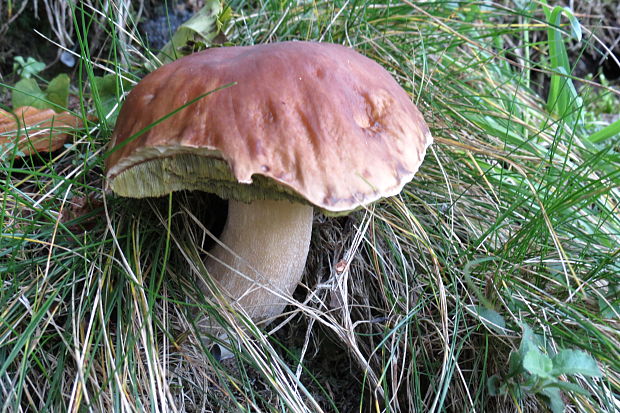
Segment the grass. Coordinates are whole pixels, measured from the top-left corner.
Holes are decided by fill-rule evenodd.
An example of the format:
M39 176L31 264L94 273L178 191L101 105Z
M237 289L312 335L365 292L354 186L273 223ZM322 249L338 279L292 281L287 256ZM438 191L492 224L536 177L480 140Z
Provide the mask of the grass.
M4 157L1 170L2 189L0 251L0 404L2 411L403 411L545 411L547 398L527 386L529 370L509 378L509 354L518 349L527 323L536 334L540 350L551 356L562 349L581 349L596 359L602 378L566 374L560 378L587 391L563 391L569 411L613 412L620 408L619 261L620 217L618 213L620 170L614 126L600 134L583 119L601 93L619 94L610 87L598 90L596 79L577 89L570 62L550 53L548 35L552 33L561 52L572 34L568 16L540 2L518 10L514 3L304 1L231 1L233 15L227 34L230 44L241 45L296 39L329 41L350 45L389 69L425 115L435 139L422 169L400 195L341 219L316 216L308 268L285 317L290 322L261 330L216 297L202 297L192 280L204 272L200 259L210 243L204 228L216 231L219 202L203 194L177 193L165 198L138 201L118 198L104 191L103 162L113 120L104 121L112 107L93 79L107 71L127 78L114 91L120 97L144 72L144 63L154 60L138 33L131 13L120 13L120 2L107 9L73 6L71 13L81 61L71 83L80 103L74 109L90 122L63 151L20 159ZM198 307L219 319L229 333L232 359L219 363L198 336L192 315ZM491 396L488 381L494 375L509 385L503 395ZM95 32L103 32L103 47L89 48ZM596 46L595 40L584 35L579 47ZM555 82L550 94L544 91L548 81Z

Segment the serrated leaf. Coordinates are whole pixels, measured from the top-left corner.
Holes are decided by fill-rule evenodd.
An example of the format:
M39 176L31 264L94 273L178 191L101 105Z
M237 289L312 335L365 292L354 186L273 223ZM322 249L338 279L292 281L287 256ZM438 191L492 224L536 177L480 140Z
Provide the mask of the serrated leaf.
M12 91L12 106L16 108L24 106L32 106L41 109L46 109L50 106L44 102L45 96L44 92L40 88L35 80L31 78L23 79L19 81L14 85L14 89Z
M602 374L595 360L588 354L582 351L565 349L560 351L552 360L553 367L551 373L552 375L557 376L564 374L579 374L591 377L601 377Z
M523 359L523 367L531 374L544 378L551 377L551 372L553 368L553 364L551 358L536 348L531 348L525 355Z
M69 76L66 74L60 74L53 79L49 84L45 92L47 100L63 108L67 108L68 104L68 98L70 82ZM61 108L55 107L53 105L47 106L57 111Z

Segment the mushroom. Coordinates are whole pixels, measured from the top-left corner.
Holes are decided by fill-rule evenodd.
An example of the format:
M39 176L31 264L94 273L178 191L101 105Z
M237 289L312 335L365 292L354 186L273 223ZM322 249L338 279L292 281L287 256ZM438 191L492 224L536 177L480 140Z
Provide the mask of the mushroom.
M229 200L227 222L218 244L206 262L207 271L225 294L255 321L267 321L280 314L301 278L309 248L314 208L331 215L344 214L382 198L398 194L417 171L432 140L428 127L410 97L381 65L349 48L337 44L307 42L285 42L255 46L210 48L163 66L146 76L129 94L120 112L110 144L111 152L107 160L108 186L119 195L136 198L161 196L177 190L198 190L210 192Z

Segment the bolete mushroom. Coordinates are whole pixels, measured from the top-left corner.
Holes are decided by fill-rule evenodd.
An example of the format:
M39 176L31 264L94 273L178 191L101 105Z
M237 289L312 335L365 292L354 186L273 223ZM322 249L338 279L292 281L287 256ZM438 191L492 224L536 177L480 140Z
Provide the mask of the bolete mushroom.
M110 145L111 152L107 160L107 179L112 190L122 196L141 198L161 196L177 190L198 190L210 192L229 200L227 222L219 244L205 263L209 273L226 294L256 321L271 319L281 313L289 296L300 281L309 249L314 208L329 214L343 214L382 198L398 194L417 171L432 140L428 127L410 97L381 65L349 48L337 44L306 42L285 42L253 46L212 48L183 58L163 66L146 76L129 94L119 115ZM227 84L233 84L188 104L193 100Z

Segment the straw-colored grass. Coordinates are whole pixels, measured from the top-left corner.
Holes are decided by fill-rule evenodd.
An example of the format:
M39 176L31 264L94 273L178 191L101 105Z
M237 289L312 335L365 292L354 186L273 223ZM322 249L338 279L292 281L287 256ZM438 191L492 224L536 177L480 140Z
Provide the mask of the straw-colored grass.
M0 250L0 410L5 411L213 411L532 412L546 409L545 395L527 386L527 372L509 378L509 354L518 349L527 324L539 336L540 351L551 356L562 349L582 350L596 359L602 378L566 374L559 378L586 391L563 391L569 411L611 412L620 410L619 261L620 217L618 213L620 170L614 126L588 124L588 112L602 96L618 99L614 87L599 88L596 78L580 85L564 71L559 54L549 56L550 7L541 1L519 11L515 2L305 1L234 1L226 34L229 44L242 45L296 39L336 42L351 46L385 66L410 94L429 123L435 140L419 173L400 195L342 218L315 217L311 250L304 277L284 315L269 326L256 327L217 296L204 298L193 280L206 274L202 262L222 221L223 202L203 193L176 193L160 199L134 200L120 198L104 191L103 162L113 122L104 120L113 107L93 85L93 78L110 72L119 76L118 103L154 60L137 28L136 10L117 0L105 8L98 2L75 4L68 10L80 67L72 76L72 91L80 102L71 108L89 122L62 151L19 159L5 154L0 165L2 188ZM199 309L218 319L227 331L232 358L219 363L212 344L200 339L192 315ZM583 26L581 41L572 40L568 17L560 14L559 45L602 50L602 45ZM494 375L509 386L501 396L490 395L488 381Z

